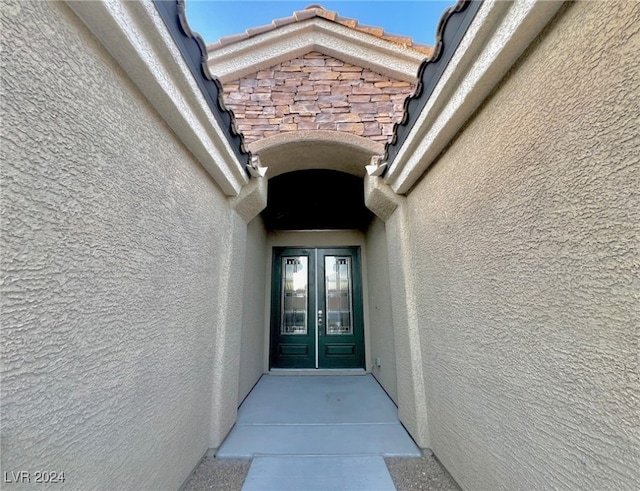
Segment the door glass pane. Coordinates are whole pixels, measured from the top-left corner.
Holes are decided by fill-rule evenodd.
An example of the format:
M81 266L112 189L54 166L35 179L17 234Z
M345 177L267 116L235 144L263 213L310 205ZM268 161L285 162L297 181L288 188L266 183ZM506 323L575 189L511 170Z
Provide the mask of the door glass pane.
M352 296L351 258L339 256L325 256L326 324L326 335L353 335Z
M281 334L307 335L308 295L308 258L305 256L297 257L282 257L282 286L281 311L282 313L280 330Z

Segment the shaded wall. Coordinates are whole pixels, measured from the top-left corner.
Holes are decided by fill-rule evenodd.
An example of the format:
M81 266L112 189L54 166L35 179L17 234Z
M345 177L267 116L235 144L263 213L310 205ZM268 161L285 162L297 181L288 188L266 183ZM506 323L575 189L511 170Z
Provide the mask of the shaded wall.
M371 353L371 360L368 367L379 382L392 399L397 403L397 386L395 349L390 288L387 242L384 222L377 218L374 218L366 234L369 305L369 326ZM380 359L380 367L375 363L378 358Z
M62 3L21 2L0 5L2 36L2 149L4 160L2 166L2 471L65 471L67 489L178 489L208 447L212 400L216 398L211 382L213 366L219 365L214 341L219 323L220 256L226 257L231 225L235 223L223 194L131 84L110 57Z
M240 374L238 404L242 402L263 373L264 367L265 336L268 328L265 324L266 278L267 258L267 235L260 215L249 223L247 231L247 240L245 261L241 348L240 361Z
M635 489L640 481L639 342L638 238L640 234L640 144L637 125L640 102L639 38L640 11L634 2L582 2L568 6L508 76L496 92L408 196L408 217L413 239L416 297L429 417L430 446L464 489Z

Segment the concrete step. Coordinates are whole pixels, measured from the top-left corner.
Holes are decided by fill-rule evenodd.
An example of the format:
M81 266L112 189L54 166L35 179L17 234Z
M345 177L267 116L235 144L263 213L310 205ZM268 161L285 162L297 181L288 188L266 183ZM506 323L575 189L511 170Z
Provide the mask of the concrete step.
M256 457L253 461L243 487L242 491L380 491L396 491L394 485L383 458L379 456L366 456L343 455L339 456L268 456Z
M354 454L399 457L421 457L420 451L401 424L397 423L387 424L291 425L237 425L215 455L219 458L249 458L260 455L311 455L318 456Z

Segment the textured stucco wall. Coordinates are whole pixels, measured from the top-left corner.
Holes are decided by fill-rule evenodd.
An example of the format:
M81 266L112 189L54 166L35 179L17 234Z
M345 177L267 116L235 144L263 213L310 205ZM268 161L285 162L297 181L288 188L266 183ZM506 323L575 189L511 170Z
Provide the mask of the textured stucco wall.
M423 368L421 344L421 320L418 316L416 303L420 290L416 285L416 273L414 256L416 252L412 245L412 232L407 211L406 198L397 199L397 208L385 223L388 257L389 277L395 350L396 355L398 417L420 448L429 449L427 398L425 390L425 374Z
M240 377L238 403L242 402L263 373L265 364L264 355L265 336L267 336L267 327L265 323L266 282L267 248L267 237L262 218L258 216L249 223L247 231L247 240L245 265L242 326L242 336L240 362Z
M217 297L222 284L220 260L229 246L230 211L223 194L75 17L61 2L1 2L0 7L2 46L2 344L2 472L65 471L64 489L177 489L209 446L213 369L217 362L214 341L219 324Z
M637 489L640 478L639 282L640 178L638 124L640 101L640 8L636 2L580 2L567 6L407 198L413 240L418 309L427 393L430 446L463 488L477 490L514 489Z
M390 286L387 241L384 222L375 217L366 233L369 305L371 360L369 367L372 373L392 399L397 403L397 386L395 348L390 290ZM380 367L374 366L379 356L381 363Z
M209 449L212 454L220 446L237 419L240 360L242 329L244 278L244 259L247 243L247 224L235 208L224 210L225 220L220 229L225 231L225 244L217 247L217 270L216 274L218 289L216 297L210 300L215 303L216 313L214 339L214 353L212 371L210 382L212 389L211 399Z

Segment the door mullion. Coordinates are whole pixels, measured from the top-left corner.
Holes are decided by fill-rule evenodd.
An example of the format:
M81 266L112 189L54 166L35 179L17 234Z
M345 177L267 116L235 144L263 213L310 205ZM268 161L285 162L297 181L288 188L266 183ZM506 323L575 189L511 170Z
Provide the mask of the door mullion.
M315 306L314 310L315 316L315 327L316 325L315 334L315 368L318 369L319 367L319 331L321 327L319 324L319 304L318 293L319 289L318 286L318 282L320 277L319 273L318 254L318 250L316 247L314 250L315 274L315 278L310 278L310 282L313 281L315 293Z

